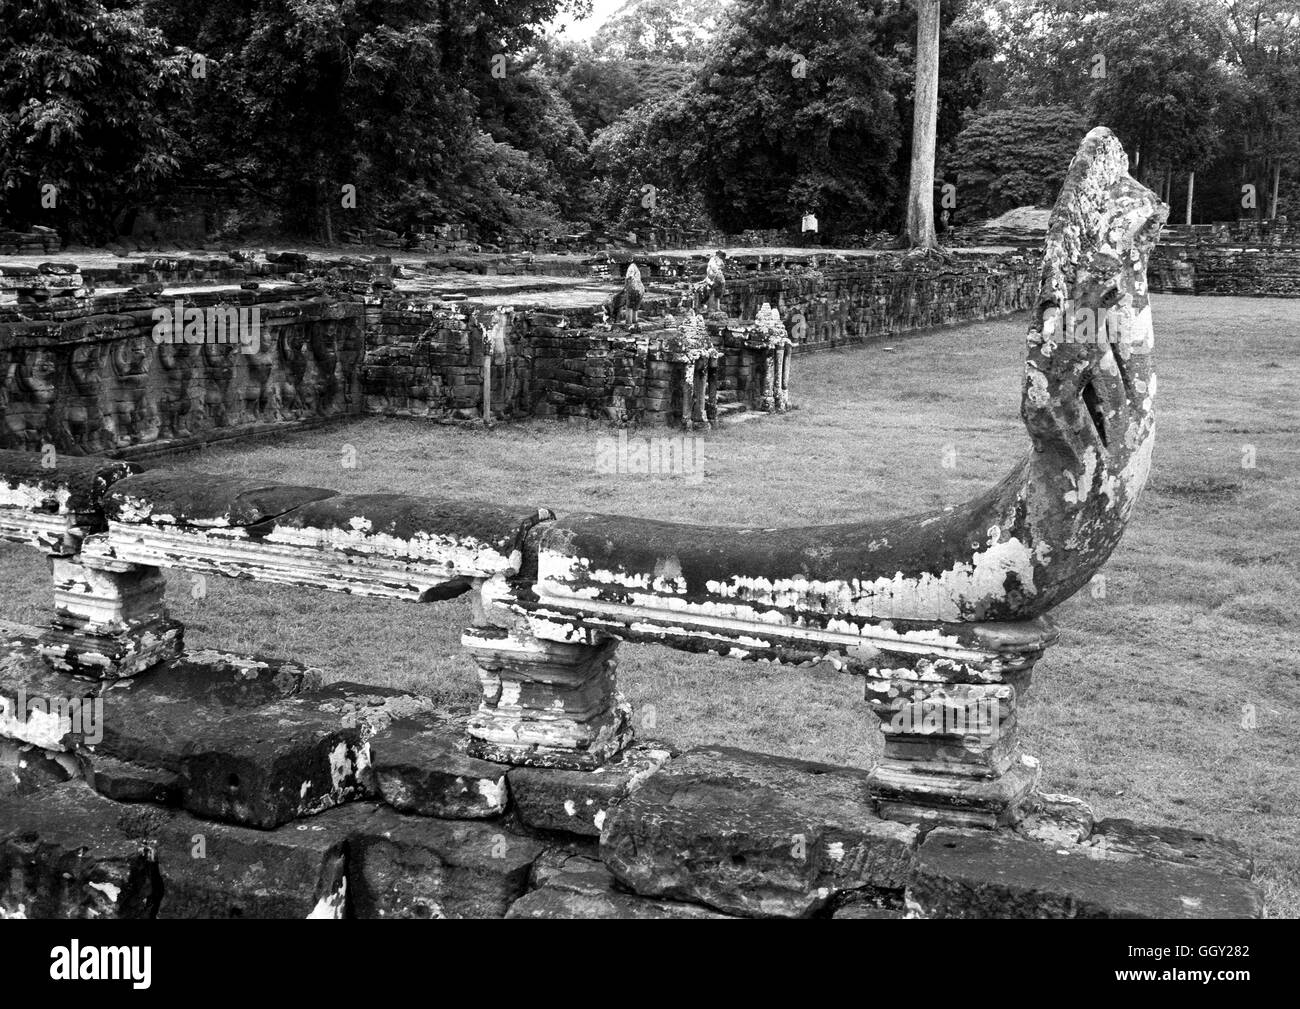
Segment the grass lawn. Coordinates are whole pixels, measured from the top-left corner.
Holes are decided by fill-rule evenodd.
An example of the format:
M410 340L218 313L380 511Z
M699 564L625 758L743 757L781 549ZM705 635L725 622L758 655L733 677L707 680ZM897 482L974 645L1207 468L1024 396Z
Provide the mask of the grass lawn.
M1028 749L1043 761L1043 788L1086 798L1100 816L1125 816L1232 836L1253 847L1272 916L1300 917L1300 601L1300 300L1157 297L1154 302L1159 375L1157 442L1152 479L1101 584L1055 611L1063 636L1039 666L1020 712ZM792 383L797 412L740 423L703 436L704 479L600 474L597 441L613 432L599 425L528 422L487 432L380 419L183 457L165 464L364 492L391 491L611 512L725 524L805 524L904 513L961 501L999 479L1029 443L1018 415L1024 317L795 359ZM413 605L210 579L206 599L190 598L190 576L174 572L168 579L173 613L187 623L187 644L290 657L322 667L329 676L398 685L469 706L477 690L472 665L457 645L468 602ZM857 682L824 666L796 669L698 657L647 646L623 646L620 681L653 735L681 745L715 742L836 763L870 766L877 739ZM0 543L0 616L35 624L47 619L48 577L36 552ZM342 468L346 445L356 448L357 467Z

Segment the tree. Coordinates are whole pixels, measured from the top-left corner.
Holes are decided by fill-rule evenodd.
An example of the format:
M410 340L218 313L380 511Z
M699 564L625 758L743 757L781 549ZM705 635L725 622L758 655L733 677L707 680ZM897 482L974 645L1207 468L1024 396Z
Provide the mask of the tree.
M192 155L183 166L188 179L227 189L240 198L255 191L279 212L278 226L327 237L340 226L373 224L410 228L420 218L468 222L488 229L534 227L539 213L553 221L564 199L553 158L568 158L575 137L544 82L532 88L513 79L530 73L529 47L538 37L538 27L565 5L564 0L385 0L364 4L340 4L333 0L208 0L203 4L149 1L150 18L174 40L206 56L208 68L191 128ZM483 134L482 123L516 136L526 133L546 145L535 151L506 150L509 140ZM517 120L540 110L540 129L524 130ZM355 207L343 205L343 186L355 186ZM504 184L524 187L515 194L500 189Z
M1015 106L1007 108L984 110L974 116L958 136L947 167L956 178L963 221L997 216L1014 208L1029 205L1051 205L1059 191L1070 162L1089 126L1084 116L1070 106Z
M899 72L871 4L856 0L793 0L777 5L764 0L734 0L694 85L685 93L678 121L683 131L684 160L715 224L726 231L793 227L805 211L815 211L827 236L859 234L876 229L896 214L898 182L892 170L900 129L893 88Z
M1140 182L1153 180L1155 166L1168 173L1194 171L1210 160L1220 139L1216 118L1224 83L1219 59L1224 47L1222 3L1218 0L1144 0L1140 3L1116 5L1103 20L1094 20L1090 29L1096 51L1105 57L1105 73L1097 78L1087 106L1093 121L1111 127L1130 153L1142 152L1134 173Z
M592 47L598 56L618 59L651 60L663 62L696 62L703 58L705 48L718 27L729 0L627 0L600 27L593 38Z
M1280 201L1280 182L1285 168L1292 168L1300 157L1300 10L1292 0L1228 0L1228 46L1231 70L1225 106L1228 120L1224 130L1233 136L1234 153L1257 189L1256 216L1278 216Z
M907 207L906 237L910 248L936 248L933 199L937 134L939 66L940 0L916 0L918 14L911 169Z
M6 40L0 51L0 177L4 215L17 226L54 225L71 238L98 241L115 234L115 224L127 208L176 172L185 144L176 124L184 120L189 65L188 54L169 45L161 31L147 27L138 4L107 4L91 0L0 0L0 23Z
M703 199L692 170L692 158L698 151L689 140L691 117L684 99L678 96L655 105L643 104L629 109L615 124L597 134L590 147L593 174L597 180L596 205L600 222L616 232L644 233L652 228L704 230L709 223Z

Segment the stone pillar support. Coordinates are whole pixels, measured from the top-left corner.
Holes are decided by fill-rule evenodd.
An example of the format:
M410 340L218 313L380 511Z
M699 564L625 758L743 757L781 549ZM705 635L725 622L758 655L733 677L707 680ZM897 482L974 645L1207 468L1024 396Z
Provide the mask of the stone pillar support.
M865 698L879 719L884 737L883 757L869 776L869 787L883 817L908 822L991 828L1016 823L1039 778L1039 762L1020 748L1016 702L1027 686L1034 663L1056 638L1055 628L1044 620L1005 632L989 624L967 659L922 659L914 668L872 669L866 677Z
M577 642L539 639L527 619L483 593L474 625L465 630L461 641L477 663L484 698L468 722L468 753L477 757L511 764L583 770L595 769L617 755L633 741L631 707L616 690L616 638Z
M680 381L682 409L681 414L682 427L688 431L692 428L693 418L695 411L695 395L694 366L692 361L687 356L681 366L681 377Z
M775 408L782 413L790 408L789 383L791 365L793 354L793 346L789 343L785 343L776 349L776 360L777 366L775 380Z
M693 382L693 388L691 422L691 428L702 428L708 426L709 420L706 415L708 399L708 367L709 361L707 357L701 357L688 364L688 374Z
M50 555L54 591L55 614L51 624L41 637L39 649L52 668L62 672L101 679L129 677L179 655L183 646L183 628L179 622L171 619L164 604L165 581L160 568L117 561L109 555L99 535L85 539L81 553L71 556Z
M706 373L706 386L707 390L706 409L706 417L710 427L716 427L718 422L717 412L718 406L718 365L719 357L710 357L707 364Z
M762 392L760 404L760 409L765 412L772 412L775 408L775 360L776 352L768 348L763 348L758 355L761 363L762 377Z

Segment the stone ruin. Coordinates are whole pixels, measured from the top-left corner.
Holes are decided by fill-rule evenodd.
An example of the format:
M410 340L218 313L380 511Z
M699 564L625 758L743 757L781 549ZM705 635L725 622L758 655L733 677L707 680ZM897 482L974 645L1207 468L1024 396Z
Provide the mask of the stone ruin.
M532 265L561 273L482 277L375 260L312 261L302 253L255 254L235 249L231 259L171 258L96 267L65 263L0 266L0 448L135 458L273 431L343 421L369 414L479 423L531 416L700 427L742 411L778 411L788 406L792 355L1028 308L1035 274L1028 256L979 256L941 267L873 253L838 259L822 254L741 252L730 258L723 310L693 322L679 295L684 280L704 270L688 253L649 258L641 324L631 330L603 307L617 264L609 254L592 258L581 277L566 274L576 263L559 258Z
M0 667L0 729L17 786L0 800L0 908L6 916L103 917L1255 917L1263 912L1250 858L1237 844L1185 830L1097 818L1083 801L1039 790L1039 764L1019 743L1017 707L1036 663L1058 637L1049 611L1089 581L1117 545L1150 469L1156 384L1145 266L1168 209L1128 175L1124 150L1104 127L1084 140L1053 213L1028 343L1021 410L1032 445L1000 484L962 506L933 514L820 527L735 529L386 494L356 495L85 457L45 470L31 453L0 454L0 534L50 556L56 609L48 629L12 629ZM424 603L472 592L475 615L462 640L477 664L483 699L475 712L446 711L414 693L344 682L322 686L318 672L284 661L189 650L163 602L163 568ZM617 688L617 648L623 640L785 665L830 658L860 678L885 735L883 759L868 772L707 745L685 752L635 734L633 712ZM1091 312L1118 324L1085 342L1069 322Z

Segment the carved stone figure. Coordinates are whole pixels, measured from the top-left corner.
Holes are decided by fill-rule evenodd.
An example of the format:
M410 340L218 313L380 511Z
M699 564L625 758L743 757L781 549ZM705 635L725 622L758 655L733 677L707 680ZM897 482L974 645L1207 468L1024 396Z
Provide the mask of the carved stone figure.
M206 342L202 348L205 376L203 395L204 410L211 426L222 429L238 421L232 415L238 408L237 398L232 387L237 359L237 349L236 345Z
M749 333L749 344L758 350L762 387L760 409L766 411L785 412L789 407L789 375L792 352L792 342L777 310L765 301L757 312L754 324Z
M705 281L708 294L708 313L712 316L720 315L721 298L725 294L726 284L724 268L728 253L722 250L717 250L707 263Z
M49 435L48 430L51 411L56 395L57 360L52 349L41 347L30 347L16 352L15 360L10 364L5 384L8 402L5 409L5 421L9 436L9 443L15 447L38 450Z
M629 331L637 331L639 309L645 292L645 287L635 260L629 263L625 276L624 289Z
M116 380L112 393L114 400L113 408L116 418L116 446L121 447L153 441L158 437L157 415L149 396L149 376L152 360L152 344L145 336L133 336L113 342L109 357Z
M190 386L195 367L195 345L181 343L163 343L158 346L158 357L161 368L162 384L158 400L158 407L160 418L160 437L180 439L189 438L191 434L188 424L192 407Z
M273 421L283 419L279 384L272 379L280 343L280 339L267 339L265 331L256 353L240 355L246 361L247 377L242 393L245 422Z
M341 325L338 320L326 319L309 326L311 356L316 372L315 395L315 413L328 414L335 412L339 389L338 376L338 363L339 359L338 344Z
M107 365L108 349L103 343L81 343L73 348L69 364L73 394L64 414L68 440L82 452L87 454L101 452L113 446L116 442L115 419L111 410L106 411L101 399L104 387L104 371Z
M1151 363L1154 339L1146 276L1148 258L1169 210L1154 194L1129 176L1126 153L1108 129L1089 132L1071 165L1048 226L1039 292L1028 336L1021 411L1032 445L1000 484L962 504L931 513L811 527L715 527L589 514L550 524L540 534L537 580L512 602L541 637L573 642L586 633L693 648L799 662L834 652L849 669L866 676L866 695L885 731L886 749L868 784L882 814L895 820L991 827L1016 822L1038 779L1038 763L1020 749L1015 708L1036 663L1058 635L1048 613L1088 583L1118 544L1150 470L1157 380ZM963 731L937 735L929 729L937 716L946 726L950 707L974 719Z
M279 335L280 361L281 366L280 399L281 409L292 415L301 415L311 411L312 392L306 379L310 359L306 326L302 324L292 324L281 327Z
M355 409L355 391L358 387L360 379L360 367L365 351L365 344L360 321L354 317L338 322L338 331L337 350L339 367L342 378L342 388L344 408L348 413Z

